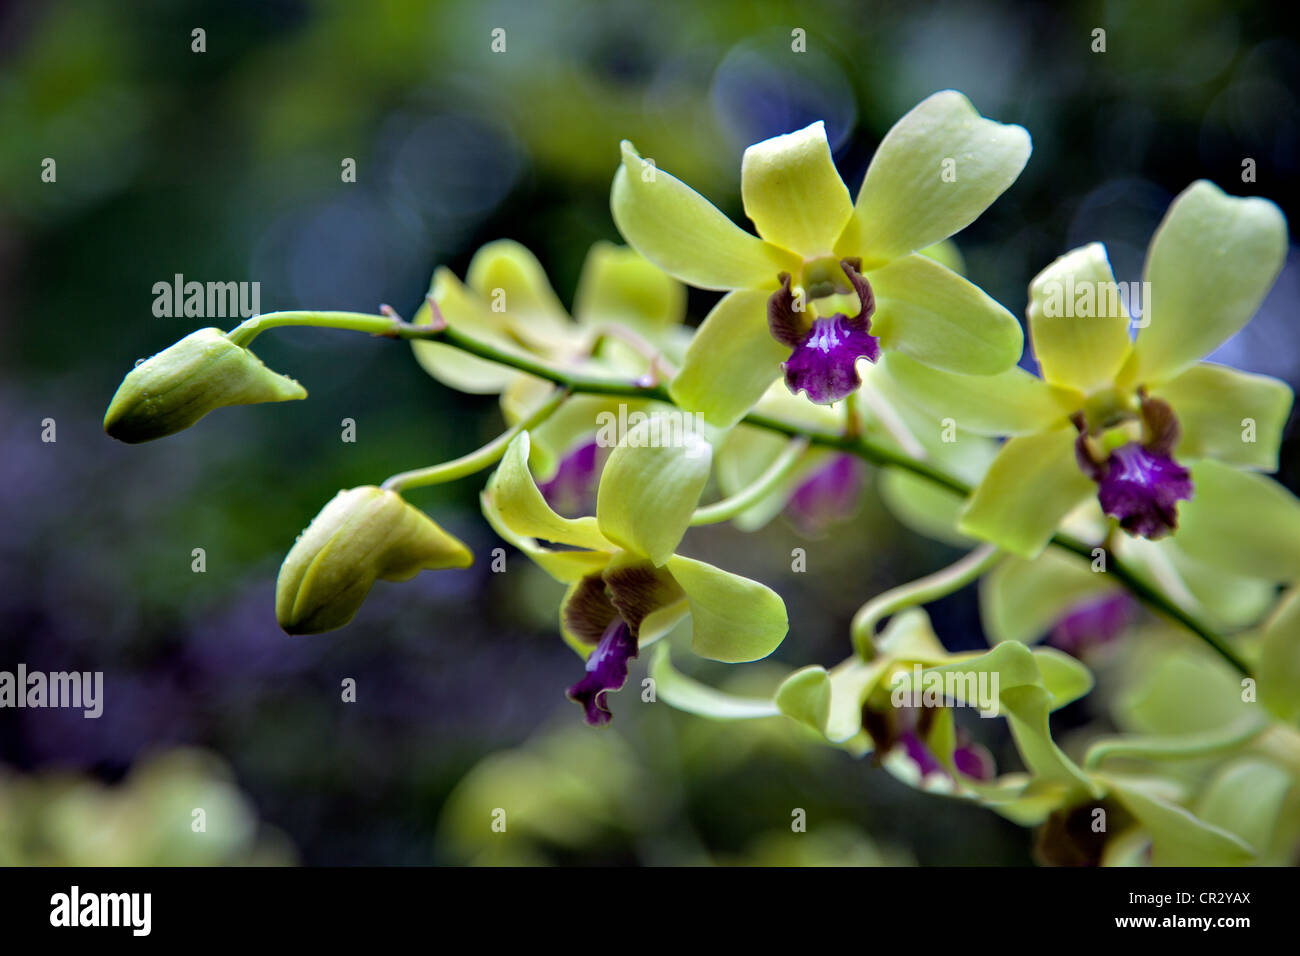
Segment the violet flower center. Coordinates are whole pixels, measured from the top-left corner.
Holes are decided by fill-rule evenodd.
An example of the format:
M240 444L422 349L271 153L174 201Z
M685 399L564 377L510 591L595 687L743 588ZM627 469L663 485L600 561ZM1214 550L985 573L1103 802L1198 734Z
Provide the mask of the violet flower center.
M1081 415L1074 420L1080 432L1075 445L1076 457L1082 471L1099 485L1098 498L1104 512L1118 520L1122 528L1131 534L1155 540L1177 529L1177 502L1192 498L1193 486L1189 471L1174 460L1173 451L1180 439L1180 427L1171 405L1140 390L1144 440L1129 442L1115 449L1103 461L1096 456L1088 442L1088 429Z
M782 287L769 298L768 307L769 330L775 339L792 350L790 358L782 365L787 386L793 394L803 390L812 402L830 405L855 392L862 384L855 364L861 357L875 363L881 355L878 339L870 334L870 318L875 310L874 292L851 260L844 259L840 264L859 299L859 312L851 317L841 313L814 319L806 328L801 309L796 309L789 273L780 274Z
M1099 502L1106 513L1119 519L1121 527L1133 534L1152 539L1160 538L1177 528L1177 501L1191 499L1193 490L1189 472L1168 456L1154 453L1134 441L1113 451L1107 463L1106 473L1099 482Z
M567 696L584 707L586 723L593 726L603 726L610 722L612 714L606 703L606 695L623 687L627 679L629 666L628 661L637 656L637 642L621 617L616 617L608 626L596 647L588 657L585 676L567 690Z

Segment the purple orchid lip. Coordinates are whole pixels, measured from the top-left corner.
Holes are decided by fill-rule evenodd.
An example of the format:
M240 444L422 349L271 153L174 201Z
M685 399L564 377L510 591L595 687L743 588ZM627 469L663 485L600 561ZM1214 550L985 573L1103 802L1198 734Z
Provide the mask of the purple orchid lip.
M1180 426L1172 409L1166 402L1140 393L1144 441L1127 443L1113 450L1104 461L1095 457L1087 440L1088 430L1080 415L1075 418L1080 432L1075 444L1076 458L1082 471L1099 485L1098 498L1104 512L1119 520L1121 527L1131 534L1156 540L1177 529L1177 501L1191 499L1194 490L1189 471L1174 460L1171 454L1180 437Z
M1155 540L1177 529L1177 501L1190 499L1194 493L1189 471L1169 457L1153 453L1139 443L1132 442L1113 451L1106 465L1106 472L1099 483L1099 500L1104 511L1119 520L1121 527L1133 534Z
M595 439L591 438L575 446L563 456L553 478L539 484L539 488L548 504L558 513L568 516L576 516L594 510L594 493L600 466L601 449Z
M897 707L885 712L863 707L863 728L873 740L878 760L898 747L916 767L922 781L935 774L951 779L952 775L931 748L926 739L937 713L936 709L909 707ZM960 775L979 781L992 780L996 775L996 767L992 756L986 748L973 740L963 728L957 727L951 765Z
M800 533L808 537L822 536L830 527L851 517L857 506L865 482L866 470L860 459L850 454L836 454L830 461L816 469L796 488L786 505L786 515Z
M996 775L996 769L993 758L987 748L966 738L959 731L957 745L953 752L953 764L957 771L965 776L981 781L991 781Z
M958 728L956 744L952 754L953 767L962 775L980 781L987 781L994 778L996 770L992 756L986 748L970 739L964 731ZM931 775L936 774L952 778L948 770L916 731L906 731L899 738L906 754L917 766L923 781Z
M1049 644L1078 658L1092 648L1110 643L1133 621L1137 604L1125 593L1120 591L1098 597L1090 597L1073 605L1057 620L1048 639Z
M628 661L637 656L637 641L633 638L627 625L620 617L609 624L597 646L588 657L585 676L567 690L567 696L583 707L586 721L591 727L608 725L613 716L606 703L607 692L620 690L626 682L629 668Z
M935 773L947 776L947 771L929 747L920 738L915 731L905 731L900 738L900 742L903 747L908 758L916 764L920 772L922 780Z
M875 310L875 297L870 285L850 260L844 259L840 264L859 299L859 312L852 318L841 313L812 320L810 327L806 327L799 311L795 309L790 274L780 274L781 287L768 299L768 328L777 341L793 350L790 357L782 366L787 386L793 394L804 391L810 400L818 404L832 404L855 392L861 385L861 378L856 368L857 359L865 358L874 363L880 358L879 340L869 334L871 317Z
M584 576L566 597L561 612L563 625L567 633L586 646L595 645L586 662L586 675L567 690L567 696L583 706L587 723L596 727L608 724L613 716L606 702L607 693L623 688L628 674L628 660L638 657L641 627L648 615L684 600L685 594L668 571L653 566L647 559L610 561L603 570Z

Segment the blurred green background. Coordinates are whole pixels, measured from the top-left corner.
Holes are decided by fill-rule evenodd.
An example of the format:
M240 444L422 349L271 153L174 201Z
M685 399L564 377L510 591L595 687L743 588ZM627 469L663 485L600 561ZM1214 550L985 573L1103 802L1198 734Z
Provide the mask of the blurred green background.
M341 333L280 331L258 340L259 355L309 387L310 401L221 412L167 441L127 448L101 434L102 411L124 372L200 324L152 314L156 281L260 281L261 307L372 310L383 301L410 315L438 263L462 270L483 241L514 237L536 251L567 304L589 244L618 237L608 212L608 188L624 137L742 221L738 173L744 145L824 118L840 170L854 189L887 128L922 97L949 86L964 91L984 115L1028 127L1035 151L1023 176L959 241L970 277L1019 315L1029 278L1060 253L1093 239L1107 242L1119 280L1137 279L1146 242L1173 194L1201 176L1236 194L1263 194L1296 217L1300 49L1271 2L1132 3L610 2L49 1L0 7L0 660L0 669L104 670L105 715L92 721L71 710L0 712L0 861L451 863L471 860L592 863L753 862L1029 863L1031 835L982 811L914 793L868 763L808 743L780 721L737 729L617 698L612 732L589 732L563 693L581 665L554 632L557 589L516 556L503 576L483 560L497 543L478 513L475 480L411 494L476 551L478 567L377 587L357 621L339 632L291 640L274 625L273 586L279 559L333 492L466 452L501 429L495 400L456 395L424 375L404 345ZM847 653L847 620L865 597L950 561L956 553L904 531L870 496L853 524L810 544L779 522L752 539L726 528L688 538L692 553L771 584L788 600L793 626L777 664L833 663ZM1292 259L1258 318L1215 359L1300 383L1299 274ZM86 792L133 807L171 806L153 791L212 786L238 805L220 848L182 851L157 812L85 812ZM952 649L982 644L971 590L934 607L935 626ZM518 807L524 834L490 842L489 813ZM1283 480L1296 489L1300 468L1293 429L1283 450ZM999 758L1012 759L1001 727L976 727ZM793 546L809 547L812 574L789 574ZM1085 702L1064 716L1078 726L1106 718ZM807 810L809 840L790 840L794 809ZM692 292L692 320L706 313L713 297ZM342 679L357 680L357 702L340 702ZM356 420L356 443L340 441L343 418ZM806 31L807 53L791 52L793 29ZM96 856L111 825L121 846ZM56 160L57 181L41 181L43 159ZM45 418L56 420L57 442L40 440ZM506 52L491 52L493 29L505 29ZM207 571L191 571L192 549L202 547ZM206 52L192 52L193 29L205 30ZM346 158L356 160L356 183L340 176ZM1243 160L1254 160L1256 182L1242 182Z

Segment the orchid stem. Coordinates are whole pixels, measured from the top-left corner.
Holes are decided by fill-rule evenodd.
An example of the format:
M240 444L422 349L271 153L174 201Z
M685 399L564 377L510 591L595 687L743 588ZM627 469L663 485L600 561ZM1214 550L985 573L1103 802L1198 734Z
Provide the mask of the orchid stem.
M1097 770L1107 759L1118 758L1153 760L1183 760L1214 755L1235 749L1266 733L1271 724L1253 719L1249 721L1230 725L1226 728L1186 735L1172 747L1167 735L1115 737L1102 738L1093 742L1086 753L1083 765L1086 770Z
M249 319L227 335L233 343L245 347L255 336L268 329L285 326L308 326L354 330L387 337L441 342L477 357L501 364L554 383L574 393L595 394L676 404L666 386L577 373L516 351L508 351L479 340L443 322L415 326L395 316L345 312L275 312ZM806 440L812 445L851 453L878 467L894 467L906 470L965 499L973 492L969 485L932 464L862 437L808 428L752 411L741 419L742 424ZM1109 574L1151 609L1168 616L1196 635L1245 676L1253 676L1250 666L1219 634L1163 594L1149 586L1143 578L1112 554L1107 565ZM1091 560L1093 546L1060 532L1050 540L1053 545Z
M954 592L980 577L1004 556L995 545L986 544L978 547L953 564L939 571L882 593L864 604L855 615L851 627L852 640L859 657L868 661L875 657L874 640L878 624L886 618L900 611L938 599Z
M744 511L771 491L793 471L811 444L806 438L795 438L790 441L776 459L756 480L734 495L696 510L690 522L691 527L718 523L729 520Z
M1113 575L1136 597L1152 608L1173 619L1205 642L1244 676L1253 677L1252 668L1238 652L1213 630L1161 592L1151 587L1142 576L1131 570L1119 560L1113 552L1107 552L1107 573ZM1093 559L1093 546L1070 536L1059 533L1052 538L1051 543L1065 550L1073 552L1088 561Z
M510 443L520 432L533 428L548 418L572 394L568 388L556 388L554 393L530 415L479 449L457 459L429 467L402 472L385 479L381 487L388 490L395 491L449 482L476 473L494 465L501 459Z
M584 350L588 356L594 356L605 341L611 339L620 341L629 347L641 358L647 362L648 370L647 384L658 384L662 375L670 378L676 374L677 370L652 343L632 330L616 324L599 325L594 329L588 347Z
M405 325L388 316L363 313L328 311L285 311L264 314L247 320L226 335L233 344L246 348L261 333L273 328L295 326L339 329L364 332L376 335L396 335L398 326Z

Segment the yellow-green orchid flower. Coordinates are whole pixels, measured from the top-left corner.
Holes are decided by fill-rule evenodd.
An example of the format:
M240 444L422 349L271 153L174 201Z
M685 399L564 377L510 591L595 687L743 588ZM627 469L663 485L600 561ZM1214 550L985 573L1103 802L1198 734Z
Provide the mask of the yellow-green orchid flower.
M472 257L464 283L446 266L436 269L428 297L412 321L418 325L432 323L434 305L449 325L508 353L537 358L577 371L624 375L630 380L654 380L668 374L688 342L691 331L682 325L686 303L684 286L628 248L601 241L590 248L579 277L572 318L564 309L537 258L521 243L500 239L482 246ZM438 381L462 392L499 395L504 418L513 425L524 419L551 393L551 384L507 366L479 358L442 343L412 341L413 352L424 369ZM594 430L596 418L603 411L617 412L620 403L644 410L646 403L577 394L533 432L533 463L542 475L551 476L564 458Z
M1296 692L1286 676L1287 666L1269 654L1282 643L1294 648L1299 607L1292 593L1256 636L1249 637L1259 676L1259 703L1247 698L1239 676L1212 655L1187 644L1180 636L1154 621L1140 639L1127 644L1117 672L1127 678L1111 699L1111 717L1121 734L1093 739L1081 759L1086 773L1104 786L1134 821L1133 827L1112 819L1106 829L1101 863L1110 864L1200 865L1285 864L1293 857L1298 830L1293 800L1287 798L1300 777L1296 746L1300 741L1294 724Z
M446 266L436 269L428 294L449 325L505 350L566 364L581 364L609 358L602 349L627 362L630 350L613 348L616 338L599 334L618 327L670 351L689 334L680 327L685 310L685 290L680 284L640 257L635 251L605 242L595 243L588 253L578 283L573 318L566 312L536 257L524 246L511 240L498 240L482 246L471 260L464 283ZM481 394L500 394L525 375L517 370L475 357L446 344L416 341L411 344L418 361L434 377L459 391ZM418 325L433 322L432 308L426 300L412 321ZM638 356L643 372L647 356Z
M1030 156L1030 138L1023 128L982 119L963 95L945 90L926 99L900 120L881 142L854 203L835 167L822 122L748 147L742 163L742 197L759 236L742 231L702 196L640 156L628 141L612 186L611 207L616 224L631 246L670 274L695 287L727 291L699 329L670 388L676 401L717 425L733 424L760 398L784 366L787 384L821 404L840 400L858 385L857 360L897 350L938 368L973 374L997 374L1014 364L1023 340L1016 320L977 287L919 252L965 228L1014 181Z
M483 512L492 527L553 577L570 586L560 611L561 630L567 642L587 660L587 674L568 693L583 705L589 724L609 723L606 694L623 686L630 657L664 635L689 613L693 626L692 648L703 657L728 662L754 661L769 655L783 639L789 626L782 598L764 585L676 553L709 475L712 447L701 437L688 434L679 444L655 446L649 445L650 422L634 426L611 453L600 478L595 517L565 518L551 510L528 469L529 435L525 431L513 440L482 496ZM557 550L542 541L568 546L571 550Z
M1287 246L1286 221L1275 205L1262 199L1230 197L1209 182L1199 180L1176 198L1151 241L1145 269L1146 306L1134 341L1123 289L1115 282L1104 248L1097 242L1066 254L1038 275L1031 284L1028 314L1032 347L1043 378L1017 368L987 378L937 371L899 353L887 356L882 368L917 404L978 434L1010 435L962 514L960 529L1029 559L1037 556L1065 516L1091 496L1131 534L1154 539L1176 528L1181 510L1180 544L1197 555L1214 557L1211 530L1243 516L1243 509L1259 509L1248 525L1230 535L1246 551L1300 524L1300 512L1286 491L1255 475L1234 473L1233 468L1273 470L1293 394L1284 382L1200 361L1248 321L1280 272ZM1256 550L1248 566L1272 565L1278 581L1300 572L1300 544ZM1190 472L1180 463L1199 461Z
M1293 744L1294 730L1270 729L1269 719L1242 700L1239 683L1217 660L1178 643L1179 651L1165 661L1177 669L1133 668L1147 686L1123 699L1129 715L1121 721L1143 736L1095 739L1081 765L1064 752L1051 737L1050 713L1089 694L1094 680L1086 667L1060 651L1007 642L986 652L948 653L939 642L924 611L913 608L895 617L877 641L878 656L869 662L853 658L830 670L808 667L788 676L774 698L780 710L854 753L875 753L885 768L909 785L978 803L1021 825L1039 826L1039 857L1058 863L1071 853L1095 853L1087 862L1142 862L1148 848L1156 865L1238 865L1270 859L1282 848L1271 833L1292 776L1276 758ZM997 713L1007 720L1025 770L994 775L990 757L962 735L953 720L953 706L986 707L985 688L995 689ZM1167 772L1168 759L1195 760L1227 751L1230 755L1198 794ZM1070 817L1082 812L1092 824L1099 809L1115 816L1090 848L1071 841ZM922 703L918 714L906 691L932 689L938 703ZM1253 806L1251 787L1266 799Z

